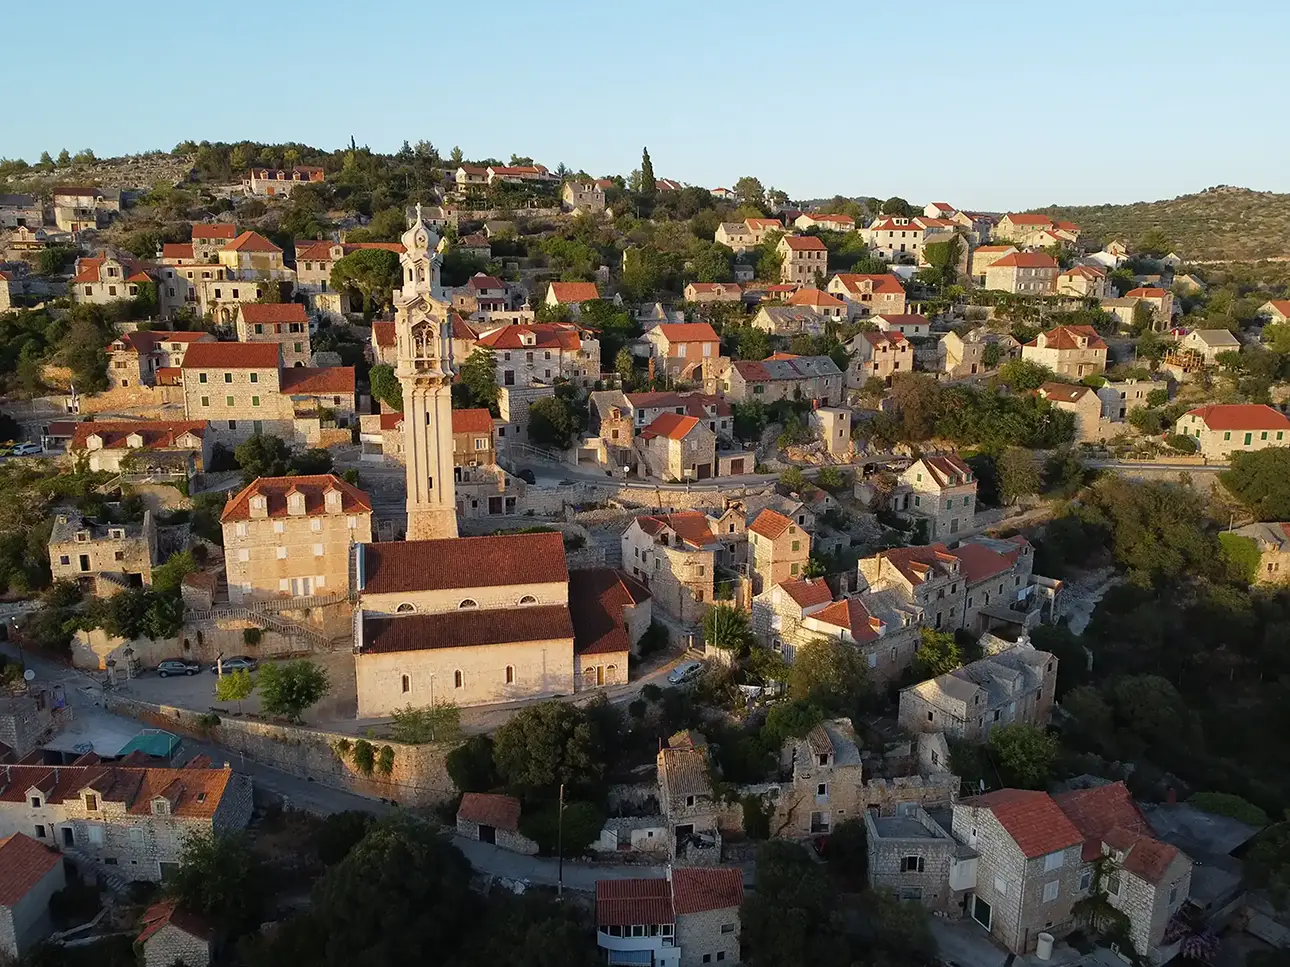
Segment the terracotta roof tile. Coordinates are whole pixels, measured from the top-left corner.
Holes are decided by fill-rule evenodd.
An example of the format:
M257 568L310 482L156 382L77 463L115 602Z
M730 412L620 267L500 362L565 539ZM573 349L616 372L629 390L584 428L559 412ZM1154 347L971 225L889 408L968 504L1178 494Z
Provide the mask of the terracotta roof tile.
M185 260L191 260L195 258L192 242L189 243L164 243L162 247L162 258Z
M959 561L947 549L944 544L937 543L931 545L896 548L881 551L875 556L885 559L915 587L921 584L935 573L949 574L952 568L959 567Z
M372 325L373 336L377 345L383 348L395 347L397 336L394 322L382 321L374 321Z
M494 428L493 418L487 408L473 408L469 409L452 409L452 433L491 433Z
M233 240L237 234L235 225L231 223L214 223L212 224L193 224L191 234L191 239L220 239Z
M366 593L386 593L421 590L463 589L526 584L567 583L568 575L562 536L558 533L533 533L433 540L362 544L364 584L361 590Z
M1081 385L1052 382L1046 382L1039 387L1040 393L1044 398L1058 402L1073 403L1077 402L1089 393L1094 392L1090 387Z
M743 903L743 875L741 870L733 868L711 869L688 867L676 867L672 873L673 908L677 916L738 907Z
M650 424L639 432L640 439L647 440L662 436L673 440L682 440L701 422L697 417L672 413L665 413L660 415Z
M302 304L292 302L275 304L243 303L238 307L243 319L249 324L278 323L293 323L308 324L308 317Z
M521 802L516 798L504 795L477 793L464 793L457 814L458 818L512 832L518 832L521 813Z
M1053 225L1052 219L1045 215L1029 213L1009 213L1004 216L1009 222L1015 225L1024 225L1044 227L1048 227Z
M204 916L179 906L178 901L171 899L158 902L148 909L141 918L142 929L136 939L137 943L144 944L155 934L166 926L173 926L198 939L209 941L213 938L214 927Z
M673 909L671 884L664 877L654 878L596 880L596 913L597 923L599 927L672 924L676 921Z
M783 535L793 526L793 521L787 517L770 508L765 508L758 515L748 529L750 531L773 540Z
M52 869L62 864L62 857L58 852L43 845L23 833L14 833L0 840L0 907L14 908Z
M282 249L263 236L253 231L245 231L222 248L227 251L264 252L275 252L281 254Z
M686 511L668 515L649 515L636 518L643 528L647 528L651 523L656 526L646 533L656 534L661 526L667 526L684 542L696 548L703 548L715 541L709 526L708 519L705 514L695 511Z
M539 641L572 641L574 634L569 608L563 604L553 605L529 605L504 609L471 609L429 614L401 614L393 616L363 615L361 652L365 654L401 652Z
M1139 287L1131 290L1125 294L1125 298L1156 299L1162 299L1168 295L1167 291L1161 288L1153 287Z
M959 559L961 566L961 572L968 585L973 585L1002 573L1009 571L1015 564L1020 549L1001 554L984 545L968 541L962 543L950 553Z
M617 570L609 568L570 571L569 577L569 605L574 631L575 653L580 654L617 653L630 651L631 643L624 621L623 609L650 599L650 592L636 580Z
M817 578L795 579L783 582L778 587L803 609L809 608L830 602L832 598L832 593L824 580Z
M719 338L712 326L707 323L664 323L655 328L669 343L718 342Z
M1058 267L1058 263L1050 256L1041 252L1015 252L993 262L990 268L1008 267L1027 268L1045 268L1054 269Z
M479 345L496 350L537 350L556 349L566 351L575 351L581 348L581 339L578 328L569 324L550 323L504 325L478 338ZM525 337L532 337L532 342L525 343Z
M1083 835L1046 792L1012 789L1003 789L965 800L962 804L990 810L1027 858L1035 858L1083 843Z
M292 367L281 370L280 385L281 392L296 395L316 395L355 394L355 371L354 367ZM276 342L268 344L276 348Z
M904 294L904 289L897 277L889 273L877 274L839 273L834 277L850 292L854 294L863 294L866 289L876 294Z
M1290 420L1285 415L1269 406L1260 404L1213 404L1189 410L1186 415L1199 417L1209 430L1283 430L1290 429Z
M792 306L810 306L826 308L845 308L846 303L828 293L813 287L808 287L797 290L788 300L788 304Z
M883 631L882 620L871 614L858 597L847 597L813 613L811 617L826 624L846 630L858 642L868 642L877 639Z
M792 251L813 251L826 249L824 242L816 236L786 236L783 237L782 242Z
M34 764L9 765L7 774L0 775L0 802L26 802L26 790L34 786L45 792L49 801L59 803L80 797L80 791L88 786L98 789L106 802L125 804L127 813L134 815L151 815L151 801L164 794L172 803L172 816L210 819L214 814L233 774L229 769L187 770L164 768L132 768L115 764L108 766L50 766Z
M198 447L207 427L206 421L90 421L74 423L71 450L87 450L89 437L99 435L104 449L128 449L128 437L136 433L142 438L143 448L150 449L174 448L178 446L177 440L186 433L198 437Z
M1119 781L1096 787L1059 793L1053 797L1059 807L1086 838L1082 858L1087 861L1094 860L1101 855L1101 837L1115 826L1139 833L1150 833L1150 828L1123 782Z
M1080 325L1076 326L1060 326L1041 334L1045 341L1046 348L1062 350L1070 350L1084 348L1095 350L1106 349L1106 344L1092 326ZM1026 345L1034 347L1038 345L1039 336ZM1079 341L1082 336L1086 344L1082 348Z
M661 750L658 756L660 784L666 788L667 795L672 798L690 796L711 796L713 790L707 755L703 749L690 747L669 747Z
M599 299L600 295L596 283L580 282L551 282L550 291L558 302L563 304L580 303Z
M183 370L210 369L277 369L279 365L279 344L275 342L249 343L233 342L199 342L192 345L185 354L182 366Z
M251 498L263 495L267 501L267 518L286 518L290 516L288 509L288 494L293 491L302 493L305 498L304 517L325 516L325 493L333 488L341 494L341 513L350 514L372 511L368 495L342 479L330 474L302 476L262 477L255 480L227 502L221 516L221 522L251 520Z

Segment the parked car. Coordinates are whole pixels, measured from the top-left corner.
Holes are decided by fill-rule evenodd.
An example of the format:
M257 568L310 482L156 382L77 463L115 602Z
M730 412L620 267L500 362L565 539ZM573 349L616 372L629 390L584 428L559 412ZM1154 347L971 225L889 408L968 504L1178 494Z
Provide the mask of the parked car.
M225 673L241 670L255 671L259 664L252 658L245 656L235 656L222 659L222 668ZM211 667L211 672L215 674L220 674L221 663L218 662Z
M667 679L670 684L679 685L691 680L699 675L703 668L703 663L699 661L689 661L679 665L668 674Z
M534 472L530 469L525 468L520 470L516 475L521 479L530 484L536 484L536 478Z
M168 659L160 662L157 669L158 676L163 678L176 675L192 676L200 671L200 664L181 659Z
M43 453L43 448L40 444L29 442L23 442L15 446L12 451L12 455L17 456L33 455Z

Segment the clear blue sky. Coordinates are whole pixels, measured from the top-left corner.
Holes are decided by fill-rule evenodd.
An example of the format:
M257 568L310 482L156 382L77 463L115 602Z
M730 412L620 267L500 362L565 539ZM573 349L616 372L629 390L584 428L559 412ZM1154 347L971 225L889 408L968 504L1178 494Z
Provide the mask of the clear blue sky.
M67 24L95 25L72 57L16 57L0 60L0 88L15 106L0 126L0 155L35 160L43 150L92 148L100 157L171 146L185 139L299 141L333 149L353 137L379 151L427 138L445 154L459 144L468 158L518 154L599 174L631 172L648 144L657 174L714 188L749 173L797 198L842 194L945 201L962 208L1001 209L1166 198L1222 183L1290 192L1290 114L1285 75L1288 1L1062 4L1054 0L924 0L914 3L677 0L533 3L529 0L285 0L237 5L122 0L109 8L89 0L0 0L0 29L24 51L55 50L54 35Z

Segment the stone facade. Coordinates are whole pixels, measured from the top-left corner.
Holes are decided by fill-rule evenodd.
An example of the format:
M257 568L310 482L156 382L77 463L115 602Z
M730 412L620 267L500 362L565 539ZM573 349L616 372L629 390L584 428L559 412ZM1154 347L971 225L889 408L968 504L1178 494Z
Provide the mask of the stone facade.
M23 758L37 746L54 724L54 714L50 696L46 690L29 686L30 694L0 696L0 744L9 748L17 759Z
M143 967L173 967L177 962L187 967L207 967L211 960L211 942L204 937L193 934L173 923L166 923L154 932L141 944Z
M621 541L623 568L650 588L655 606L671 617L688 624L699 622L713 601L713 581L716 551L721 547L710 529L705 516L694 512L637 518L624 532Z
M267 342L276 344L280 347L282 363L285 367L309 367L312 358L309 323L304 307L298 303L267 304L255 303L244 303L238 306L236 321L238 340L242 342Z
M750 571L753 581L753 592L758 593L785 581L803 576L809 560L812 536L783 515L768 509L759 514L747 531Z
M878 816L867 810L863 814L867 834L868 882L873 889L887 891L898 900L918 902L939 915L957 915L962 894L951 887L951 870L960 846L922 807L913 804L899 808L895 816Z
M928 519L928 540L952 540L955 534L972 529L974 522L977 482L971 468L954 454L921 457L900 475L900 483L910 489L910 498L905 500L904 510Z
M1042 333L1022 347L1022 358L1047 367L1060 376L1077 379L1103 372L1106 368L1107 358L1107 345L1092 326L1060 326Z
M681 951L680 967L703 967L722 962L734 964L739 961L741 924L738 907L676 915L676 939Z
M1290 441L1290 419L1271 407L1259 404L1228 404L1203 406L1187 411L1177 421L1173 430L1177 434L1192 437L1197 443L1199 452L1209 460L1228 460L1233 452L1252 452L1272 447L1286 446Z
M99 524L69 515L57 515L50 538L49 549L51 572L55 580L91 581L95 594L109 595L125 587L151 585L152 568L157 558L157 539L155 525L150 511L145 511L142 522L137 524Z

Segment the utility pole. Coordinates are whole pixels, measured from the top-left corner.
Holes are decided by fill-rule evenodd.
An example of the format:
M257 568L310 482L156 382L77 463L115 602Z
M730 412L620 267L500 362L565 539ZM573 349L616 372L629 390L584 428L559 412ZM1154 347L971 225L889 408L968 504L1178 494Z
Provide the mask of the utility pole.
M560 783L559 792L557 844L558 860L558 898L562 900L563 890L563 857L562 844L564 799L564 783Z

